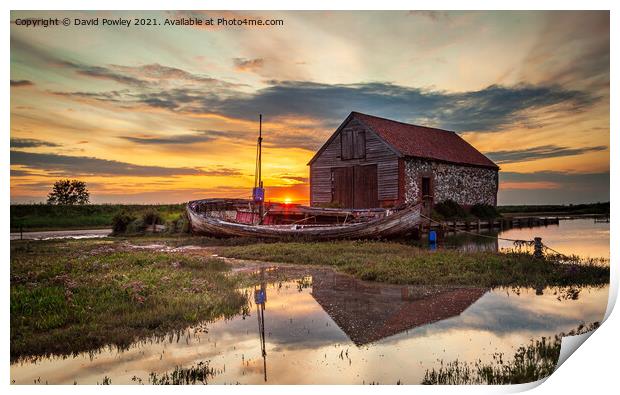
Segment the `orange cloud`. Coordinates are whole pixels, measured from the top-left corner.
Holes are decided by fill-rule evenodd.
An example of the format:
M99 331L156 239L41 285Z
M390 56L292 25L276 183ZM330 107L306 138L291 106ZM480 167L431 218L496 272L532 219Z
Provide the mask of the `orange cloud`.
M534 190L539 189L557 189L561 187L559 183L544 181L537 182L504 182L500 183L500 190L515 190L530 189Z

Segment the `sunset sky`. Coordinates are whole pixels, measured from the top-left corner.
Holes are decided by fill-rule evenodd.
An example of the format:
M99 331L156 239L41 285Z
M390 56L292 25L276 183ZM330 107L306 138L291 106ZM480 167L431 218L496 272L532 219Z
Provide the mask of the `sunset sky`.
M264 114L263 174L268 199L308 202L308 160L352 110L412 123L453 130L501 166L499 204L581 203L609 200L609 12L271 12L148 12L11 12L11 202L43 202L54 180L76 177L87 182L93 203L152 203L182 202L205 197L248 197L253 186L258 113ZM18 18L156 18L160 20L183 17L283 19L285 26L247 27L132 26L128 27L90 26L24 27L14 23Z

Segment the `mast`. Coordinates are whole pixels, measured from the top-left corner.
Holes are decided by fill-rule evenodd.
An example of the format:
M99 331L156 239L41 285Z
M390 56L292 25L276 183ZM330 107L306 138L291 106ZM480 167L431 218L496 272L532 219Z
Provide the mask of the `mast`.
M258 143L258 187L261 188L263 187L262 178L262 114L259 114L259 135L257 145Z
M257 141L257 148L255 170L255 182L252 195L254 203L258 208L258 224L262 223L263 215L264 191L262 177L262 114L259 114L259 135Z

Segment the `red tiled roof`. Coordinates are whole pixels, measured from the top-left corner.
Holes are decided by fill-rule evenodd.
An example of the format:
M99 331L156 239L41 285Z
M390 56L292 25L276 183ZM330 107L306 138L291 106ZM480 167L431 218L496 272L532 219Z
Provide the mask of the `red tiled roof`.
M370 128L389 144L403 155L455 163L493 168L498 169L497 165L454 132L433 128L408 124L352 111L351 115Z

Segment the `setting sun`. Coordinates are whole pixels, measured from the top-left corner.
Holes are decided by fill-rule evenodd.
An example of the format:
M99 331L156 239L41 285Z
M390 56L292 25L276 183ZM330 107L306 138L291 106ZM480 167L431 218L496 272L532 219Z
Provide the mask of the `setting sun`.
M284 202L286 204L290 204L292 203L292 199L289 197L285 197Z

